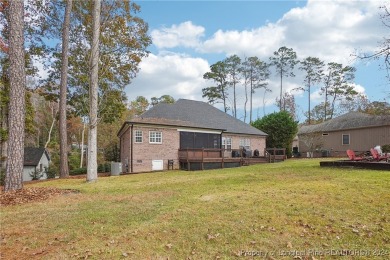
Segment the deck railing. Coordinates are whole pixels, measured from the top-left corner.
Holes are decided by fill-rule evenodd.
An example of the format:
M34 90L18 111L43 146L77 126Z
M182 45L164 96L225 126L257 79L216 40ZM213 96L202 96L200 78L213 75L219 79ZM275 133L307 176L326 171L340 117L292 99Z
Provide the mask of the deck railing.
M187 149L179 149L178 152L179 160L198 160L202 161L206 159L216 159L231 158L231 156L225 156L225 152L228 150L216 148L189 148ZM273 162L287 159L286 158L286 148L264 148L264 156L267 158L268 162ZM239 155L236 159L244 158L242 150L237 150ZM232 151L227 151L230 152Z
M179 149L178 154L179 155L179 159L186 160L193 159L197 159L202 160L206 158L210 159L213 158L223 158L224 149L210 148L203 148L195 149L197 148L193 148L189 149Z
M277 160L285 160L286 158L286 148L265 148L264 150L264 154L265 156L268 160L268 162L274 162Z

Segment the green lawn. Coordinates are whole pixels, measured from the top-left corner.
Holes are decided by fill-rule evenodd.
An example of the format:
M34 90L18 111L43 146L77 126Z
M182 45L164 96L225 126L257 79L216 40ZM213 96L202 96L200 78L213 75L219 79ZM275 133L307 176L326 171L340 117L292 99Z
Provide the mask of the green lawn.
M240 258L246 254L273 255L274 259L293 259L284 254L306 254L312 259L340 258L331 255L348 254L341 259L355 259L357 255L369 255L374 259L390 259L390 172L365 170L320 168L318 159L301 159L272 164L265 164L236 168L194 172L174 171L99 178L98 183L88 184L82 179L56 180L31 184L36 187L53 187L79 190L79 193L56 196L47 201L1 208L1 250L6 257L48 259L88 258L93 259L220 259Z

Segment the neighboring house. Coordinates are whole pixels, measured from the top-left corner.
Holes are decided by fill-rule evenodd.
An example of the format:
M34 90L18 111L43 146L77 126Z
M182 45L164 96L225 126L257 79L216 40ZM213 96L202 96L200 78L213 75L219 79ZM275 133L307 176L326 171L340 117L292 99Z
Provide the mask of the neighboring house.
M306 157L308 152L314 152L313 157L326 156L346 156L346 150L350 149L359 152L365 152L378 145L390 144L390 116L378 116L366 114L358 112L350 112L346 114L319 124L303 126L298 130L299 146L299 151L301 155Z
M256 149L260 152L260 156L264 155L267 134L235 118L204 102L181 99L172 104L160 103L133 120L125 122L119 132L122 168L122 172L141 172L168 169L168 160L173 161L173 168L179 168L179 150L184 151L188 151L188 149L224 149L223 158L232 158L232 150L245 148L249 152L248 156Z
M33 180L31 174L37 171L43 173L43 175L40 179L47 179L46 170L49 167L50 159L49 155L45 148L24 147L24 160L23 177L23 181L29 181Z

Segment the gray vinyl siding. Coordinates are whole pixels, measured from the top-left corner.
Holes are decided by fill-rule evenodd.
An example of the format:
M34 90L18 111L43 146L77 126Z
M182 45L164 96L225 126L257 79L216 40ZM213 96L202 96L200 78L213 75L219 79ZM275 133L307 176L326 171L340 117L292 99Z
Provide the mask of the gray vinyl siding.
M331 154L335 156L344 156L346 150L349 149L356 151L369 151L369 149L374 147L377 145L381 145L390 144L390 126L376 126L378 127L365 128L353 129L336 131L324 132L329 135L322 135L323 150L327 150L331 151ZM344 134L348 134L350 143L349 145L342 145L342 137ZM299 144L300 152L304 153L308 151L308 149L300 140Z

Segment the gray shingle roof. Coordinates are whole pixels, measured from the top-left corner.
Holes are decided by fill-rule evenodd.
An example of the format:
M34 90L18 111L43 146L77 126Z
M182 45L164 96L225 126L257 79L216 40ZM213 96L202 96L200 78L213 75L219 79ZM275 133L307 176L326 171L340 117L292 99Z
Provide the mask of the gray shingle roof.
M299 130L298 134L302 134L314 132L327 132L343 130L361 128L380 126L390 125L390 116L387 115L383 116L378 116L366 114L359 112L350 112L348 113L316 125L310 125L302 126Z
M229 133L256 135L266 136L267 134L241 121L204 102L184 99L180 99L173 104L161 103L142 114L138 120L146 122L152 119L159 118L172 121L183 122L188 122L185 124L177 124L184 126L194 126L202 128L217 129L223 129Z
M46 155L50 161L50 158L48 154L44 148L26 147L24 149L24 166L37 166L44 153L46 153Z

